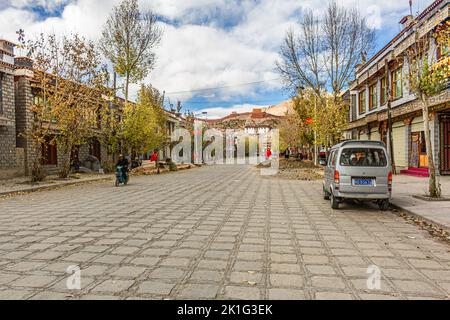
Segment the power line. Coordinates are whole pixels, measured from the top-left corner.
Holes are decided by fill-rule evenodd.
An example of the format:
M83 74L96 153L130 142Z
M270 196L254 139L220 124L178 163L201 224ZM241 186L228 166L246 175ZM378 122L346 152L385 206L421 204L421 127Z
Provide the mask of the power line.
M219 89L223 89L235 87L245 86L269 82L281 80L281 78L276 78L274 79L266 80L251 82L247 83L243 83L218 87L207 88L191 90L175 92L167 93L169 95L174 95L181 94L198 92L215 90Z
M211 101L185 101L184 104L230 104L228 103L237 104L244 104L263 103L267 103L285 101L281 99L274 99L272 100L258 100L248 101L244 100L242 101Z

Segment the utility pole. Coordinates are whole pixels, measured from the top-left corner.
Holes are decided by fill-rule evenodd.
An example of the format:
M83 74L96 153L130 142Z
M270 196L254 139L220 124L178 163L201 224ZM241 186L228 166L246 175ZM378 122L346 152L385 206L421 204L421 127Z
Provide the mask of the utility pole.
M392 95L391 85L389 71L389 63L388 59L385 59L385 84L386 88L385 88L387 100L387 108L388 120L387 129L388 133L389 155L390 156L392 169L394 174L396 173L396 168L394 158L393 148L392 125L391 109Z
M318 158L317 141L317 95L318 94L314 93L314 163L317 167L318 163Z

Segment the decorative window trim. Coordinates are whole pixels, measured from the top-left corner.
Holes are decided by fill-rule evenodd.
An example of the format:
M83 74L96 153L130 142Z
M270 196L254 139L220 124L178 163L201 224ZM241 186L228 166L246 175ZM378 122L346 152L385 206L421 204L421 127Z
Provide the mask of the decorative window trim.
M397 100L402 98L403 96L403 77L402 66L399 67L391 72L391 80L392 78L391 84L391 88L393 100ZM400 84L400 93L401 94L397 95L397 82L401 83ZM394 76L398 75L396 74L400 75L400 79L398 79Z
M377 83L375 83L369 86L369 112L377 109L378 107L378 88Z
M358 92L358 113L359 115L363 115L366 114L367 110L367 94L366 89L363 90ZM362 97L364 96L364 102L362 98ZM362 103L363 102L365 103Z

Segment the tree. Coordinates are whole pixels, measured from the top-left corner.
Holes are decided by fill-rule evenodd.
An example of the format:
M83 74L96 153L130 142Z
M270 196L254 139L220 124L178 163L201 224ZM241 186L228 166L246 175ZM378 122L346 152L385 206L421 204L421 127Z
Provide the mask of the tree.
M290 132L299 137L302 144L311 146L318 145L331 146L340 140L342 135L341 129L347 121L347 113L342 99L329 94L322 93L318 99L316 93L311 90L303 90L293 99L296 115L288 117L288 121L293 122L293 125L297 125L298 132L294 129ZM279 135L282 136L282 129Z
M325 68L327 76L328 84L332 89L333 96L336 100L348 84L349 80L354 77L356 66L360 63L365 63L367 54L374 49L375 37L375 32L367 26L365 18L363 18L358 10L354 8L348 9L341 7L340 8L334 0L329 3L325 16L322 28L325 53Z
M32 136L36 136L35 142L45 139L51 131L53 138L48 142L58 144L58 149L62 154L62 163L59 174L61 178L67 177L70 171L72 148L86 142L87 138L93 137L94 129L98 126L97 119L97 110L105 101L103 97L107 81L107 74L101 63L101 58L93 43L76 34L72 34L58 39L54 34L46 35L42 34L35 39L28 42L29 55L34 64L34 76L33 80L37 88L40 97L34 107L35 117ZM44 132L41 127L47 128Z
M158 90L150 86L146 86L142 85L141 87L136 105L129 103L126 104L124 109L123 130L125 143L130 147L133 154L141 154L153 150L162 148L168 141L166 126L167 119L164 111L161 106L162 98Z
M98 134L99 141L106 147L108 155L112 156L104 165L106 164L108 170L112 170L116 160L115 157L120 151L123 144L123 135L122 110L121 106L117 105L115 100L101 106L98 110L100 125L100 130Z
M309 145L313 143L311 139L310 133L307 126L305 117L301 117L300 105L294 112L286 114L279 126L280 148L281 150L285 150L289 147L301 147L305 145Z
M331 88L333 96L337 99L354 74L357 64L364 62L366 54L374 49L374 31L367 27L365 20L356 9L348 9L338 6L335 1L330 1L323 17L316 15L312 10L306 11L300 23L300 33L296 33L292 30L288 31L281 49L281 60L276 63L278 71L287 83L296 93L299 88L310 88L319 97L326 88Z
M112 62L114 69L120 76L125 77L125 86L124 91L126 103L128 102L129 94L129 85L144 79L154 67L155 59L154 49L160 42L162 31L158 25L156 16L152 11L144 12L140 11L137 0L123 0L118 6L114 7L103 29L100 47L104 55Z
M450 68L448 64L437 64L436 57L436 47L441 49L449 45L449 31L448 27L435 35L436 41L431 33L427 33L422 37L419 36L419 30L416 29L414 33L414 44L404 52L408 67L408 78L411 91L422 104L423 119L425 135L425 141L428 160L429 174L429 196L433 198L439 198L441 195L441 189L436 177L436 169L430 131L430 123L429 119L430 115L430 98L440 93L445 87L450 75Z
M281 57L281 61L276 62L277 69L288 86L297 94L298 89L306 87L311 89L318 95L320 95L325 84L324 76L324 61L321 55L324 50L321 36L320 25L318 19L311 10L306 11L300 24L300 35L297 35L292 29L287 32L282 46L280 51Z

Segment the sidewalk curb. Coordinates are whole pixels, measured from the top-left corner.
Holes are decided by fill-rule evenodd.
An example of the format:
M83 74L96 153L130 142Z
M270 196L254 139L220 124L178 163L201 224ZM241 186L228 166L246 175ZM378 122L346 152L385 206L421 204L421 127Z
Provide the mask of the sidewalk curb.
M397 210L405 213L409 215L420 219L429 224L445 231L450 234L450 226L447 226L428 218L427 218L408 209L406 209L391 202L391 207Z
M52 185L41 186L33 187L25 189L20 189L12 191L0 192L0 197L10 196L22 194L27 194L42 191L52 190L68 186L79 185L87 184L88 183L95 182L108 181L113 179L112 175L111 177L101 177L93 179L88 180L76 181L72 181L54 184Z

